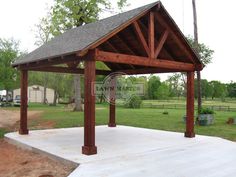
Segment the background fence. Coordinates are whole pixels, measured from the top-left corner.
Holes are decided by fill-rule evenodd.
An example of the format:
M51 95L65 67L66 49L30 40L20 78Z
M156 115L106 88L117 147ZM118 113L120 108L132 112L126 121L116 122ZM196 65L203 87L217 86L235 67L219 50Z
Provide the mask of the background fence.
M184 104L157 104L147 103L143 103L142 106L143 108L147 108L164 109L185 109L186 107L186 105ZM203 105L203 107L210 108L211 110L218 111L229 111L236 112L236 107L227 106L217 105ZM197 108L196 104L195 107L196 108Z

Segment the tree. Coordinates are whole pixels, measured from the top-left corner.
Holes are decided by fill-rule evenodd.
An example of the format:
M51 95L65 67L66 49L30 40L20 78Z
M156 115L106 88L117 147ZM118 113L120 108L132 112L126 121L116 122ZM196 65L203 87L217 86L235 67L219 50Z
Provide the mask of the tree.
M40 23L34 26L36 27L35 36L36 40L35 45L40 46L49 41L50 41L53 36L52 37L50 26L50 16L48 13L47 16L43 18L40 19ZM35 76L40 76L38 77L37 77L39 84L43 85L44 89L43 102L45 104L47 104L46 93L48 85L49 79L49 77L55 75L51 73L44 73L46 72L42 73L33 74L35 78Z
M205 52L201 51L201 46L199 46L198 41L198 32L197 17L196 4L195 0L192 0L193 12L194 29L194 42L192 43L194 48L196 51L200 56L200 58L204 65L205 65L211 62L211 57L213 53L213 50L211 54L211 52L203 53ZM201 75L200 71L197 71L197 75L198 91L198 113L200 113L202 105L202 99L201 101L202 96L201 91ZM203 56L201 54L202 52Z
M157 91L158 93L158 88L160 87L161 83L160 78L156 76L152 75L151 75L148 81L148 93L149 99L158 99L158 95Z
M212 50L207 46L203 43L198 43L198 39L196 43L196 38L195 41L192 37L188 36L187 39L191 47L195 49L195 50L198 54L202 63L206 66L207 65L210 63L211 63L214 52L213 50ZM197 82L196 86L197 90L198 106L198 114L200 111L202 106L202 100L201 100L203 95L202 94L201 78L201 74L200 71L197 71Z
M159 86L157 90L156 95L158 99L167 99L168 98L170 94L169 90L169 86L164 82L162 82L160 86Z
M64 32L69 29L83 25L89 23L96 21L99 17L99 12L100 14L103 10L110 9L111 7L111 2L107 0L55 0L55 3L51 10L50 29L53 36L56 36ZM74 81L76 101L75 111L82 111L80 85L80 75L78 74L74 76ZM127 0L118 0L117 4L119 8L120 9L126 5L127 5Z
M167 81L166 81L169 86L169 90L171 98L172 97L177 97L179 98L183 93L184 87L185 89L184 84L182 78L183 75L176 73L177 74L173 74L173 75L168 77Z
M212 61L213 56L214 52L214 50L210 49L206 44L202 43L198 43L198 51L197 51L201 61L203 64L205 66L211 63ZM192 48L196 48L193 46L195 45L194 40L191 36L188 36L186 37L189 43Z
M225 98L227 94L227 92L226 85L221 83L222 82L216 81L211 81L210 83L213 89L212 99L217 98L221 98L222 100L223 102Z
M15 88L19 85L19 75L18 71L14 68L12 68L11 64L13 63L16 58L20 57L22 54L19 49L19 42L18 42L13 39L0 39L0 88L6 90L6 102L8 102L8 97L9 91Z
M230 97L231 98L235 97L234 98L236 97L236 83L231 81L231 83L227 84L227 89L229 98Z

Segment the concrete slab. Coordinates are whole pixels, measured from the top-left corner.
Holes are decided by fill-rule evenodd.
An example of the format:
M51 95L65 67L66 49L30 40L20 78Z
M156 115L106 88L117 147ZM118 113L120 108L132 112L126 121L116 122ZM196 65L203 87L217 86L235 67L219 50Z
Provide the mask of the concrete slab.
M81 147L83 144L83 128L74 128L30 131L28 136L11 133L6 134L5 137L12 143L20 145L26 148L37 150L67 161L80 164L80 165L69 177L121 177L125 176L134 177L141 177L145 176L152 177L197 177L201 176L208 177L235 177L236 173L236 168L234 164L236 163L236 143L215 137L201 136L197 136L191 139L183 137L183 133L179 133L123 126L119 126L115 128L110 128L106 126L96 126L96 144L98 148L98 154L90 156L83 155L81 152Z

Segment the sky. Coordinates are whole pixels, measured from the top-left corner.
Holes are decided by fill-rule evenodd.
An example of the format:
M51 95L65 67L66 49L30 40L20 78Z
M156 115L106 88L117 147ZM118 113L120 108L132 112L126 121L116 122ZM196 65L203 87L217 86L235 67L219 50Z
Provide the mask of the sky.
M235 21L236 13L235 9L236 1L232 0L217 1L213 0L196 0L197 7L199 42L206 44L208 46L215 51L212 62L202 71L202 78L210 80L218 80L222 82L228 83L231 81L236 81L236 58L233 53L236 49L235 40L236 42L236 25ZM20 49L29 52L38 47L34 45L35 41L35 24L39 23L39 19L45 16L49 8L52 4L54 0L0 0L0 20L1 24L0 29L0 38L13 38L20 41ZM162 3L185 35L193 35L193 26L192 5L191 0L162 0ZM151 3L157 0L127 0L131 5L125 9L128 10ZM161 79L164 80L169 76L166 74L160 74ZM103 14L102 17L108 16L108 14Z

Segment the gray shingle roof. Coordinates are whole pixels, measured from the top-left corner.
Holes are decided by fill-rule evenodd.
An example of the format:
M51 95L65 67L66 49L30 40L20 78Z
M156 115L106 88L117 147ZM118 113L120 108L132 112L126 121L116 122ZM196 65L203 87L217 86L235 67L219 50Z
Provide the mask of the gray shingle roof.
M153 7L159 3L159 1L154 3L143 6L136 9L119 14L102 20L72 29L67 31L61 35L56 37L49 42L45 44L23 57L19 59L14 63L13 62L13 66L18 66L16 65L23 64L33 62L54 57L81 51L96 42L100 40L126 22L134 18L140 14L148 10Z

